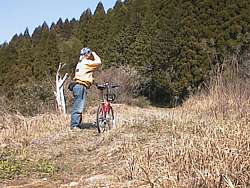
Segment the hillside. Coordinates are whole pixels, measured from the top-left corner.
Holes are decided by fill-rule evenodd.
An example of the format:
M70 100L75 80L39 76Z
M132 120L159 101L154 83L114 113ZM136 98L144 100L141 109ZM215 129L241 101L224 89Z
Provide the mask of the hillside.
M214 96L208 97L197 96L192 98L181 107L173 109L156 108L152 107L142 108L119 104L114 105L117 115L117 127L103 134L98 134L93 124L95 117L95 108L89 107L84 117L84 127L81 132L72 132L69 128L69 115L46 114L31 118L27 118L20 116L11 116L6 114L2 116L0 137L1 149L0 175L1 180L0 186L12 188L21 187L114 187L244 187L250 186L250 148L249 99L236 108L234 103L224 106L225 112L219 110L221 105L215 100ZM231 109L234 109L234 115L231 114Z
M141 78L137 93L146 97L155 104L160 105L170 106L177 96L180 103L187 99L192 92L210 79L210 71L215 67L224 63L229 58L233 56L237 58L240 67L249 74L250 24L250 7L249 0L211 0L197 1L175 0L118 0L114 7L106 12L101 1L97 6L95 11L85 10L79 18L69 19L64 20L60 19L50 26L45 22L36 28L33 33L29 33L28 27L22 34L13 36L12 40L7 44L0 45L0 94L8 97L11 101L15 101L17 95L23 101L35 96L37 103L51 103L52 92L48 90L48 81L54 78L59 62L66 63L65 72L72 73L78 60L80 49L87 46L96 51L101 57L103 64L103 68L116 67L127 65L136 68ZM29 92L36 89L35 94Z

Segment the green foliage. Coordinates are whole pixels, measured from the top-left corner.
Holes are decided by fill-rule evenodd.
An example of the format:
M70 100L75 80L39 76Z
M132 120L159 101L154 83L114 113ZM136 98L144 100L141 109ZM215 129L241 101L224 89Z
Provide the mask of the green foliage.
M11 151L6 151L1 153L0 158L0 179L10 179L14 177L15 176L19 175L23 172L22 167L25 163L25 161L19 160L17 160L15 156L16 156L16 153L17 152L9 150Z
M34 174L34 173L41 177L54 175L53 174L58 171L58 167L54 166L52 163L47 160L43 159L44 160L33 161L29 160L28 156L27 154L23 155L23 151L14 150L8 149L6 149L1 151L0 156L0 179L12 179L19 176L24 175Z
M54 174L58 169L52 164L49 161L45 160L41 160L37 162L39 163L37 164L36 164L34 169L35 169L36 172L40 174L40 176L45 176Z
M105 68L124 65L134 66L139 72L141 78L141 94L149 98L153 103L170 105L177 96L182 100L188 96L188 88L196 89L207 78L212 67L216 64L222 64L223 59L231 55L239 56L245 53L249 46L250 19L250 5L248 0L224 1L210 0L196 1L174 0L130 0L122 1L118 0L113 8L106 13L102 3L98 4L94 14L89 9L83 12L79 20L59 20L49 28L45 21L42 26L37 27L31 36L27 28L23 35L15 35L9 44L5 44L0 47L0 87L9 86L10 88L25 83L39 82L49 75L53 77L59 62L66 63L65 72L72 72L78 60L79 52L82 47L87 46L95 50L101 57Z

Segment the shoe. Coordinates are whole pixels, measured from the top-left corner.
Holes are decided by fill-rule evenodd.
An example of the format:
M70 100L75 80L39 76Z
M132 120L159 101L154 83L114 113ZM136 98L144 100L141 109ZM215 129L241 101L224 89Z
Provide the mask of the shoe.
M75 132L78 132L82 130L78 127L71 127L71 130Z

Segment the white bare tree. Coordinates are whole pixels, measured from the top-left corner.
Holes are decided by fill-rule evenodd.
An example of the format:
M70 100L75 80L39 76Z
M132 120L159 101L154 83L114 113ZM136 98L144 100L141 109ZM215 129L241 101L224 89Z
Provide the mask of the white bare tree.
M59 112L66 114L66 105L64 93L64 84L66 80L68 77L68 73L65 74L63 78L60 76L60 72L61 68L62 68L66 65L64 63L63 66L60 62L57 72L56 77L56 91L54 91L54 92L56 99Z

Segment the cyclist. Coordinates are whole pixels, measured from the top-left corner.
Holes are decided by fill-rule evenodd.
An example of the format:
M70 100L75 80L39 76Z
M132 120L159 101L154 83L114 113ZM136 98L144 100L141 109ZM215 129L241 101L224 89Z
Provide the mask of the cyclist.
M74 98L73 109L72 107L71 118L71 128L76 130L76 129L80 128L80 125L82 121L82 113L85 107L86 95L86 90L89 89L93 82L93 73L101 64L101 60L99 56L93 51L89 48L83 48L80 52L79 62L78 63L75 70L75 75L73 80L75 81L73 86L72 89Z

